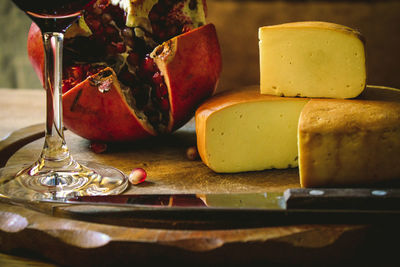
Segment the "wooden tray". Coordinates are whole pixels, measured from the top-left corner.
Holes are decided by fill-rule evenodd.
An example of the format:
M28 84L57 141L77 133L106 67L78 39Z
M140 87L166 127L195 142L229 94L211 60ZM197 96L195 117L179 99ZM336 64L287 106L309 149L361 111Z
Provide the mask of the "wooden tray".
M385 222L375 225L300 225L229 229L210 230L204 229L192 230L139 227L126 227L88 222L75 218L61 218L23 207L0 202L0 250L9 253L20 251L30 251L64 265L85 266L92 265L96 266L130 264L183 263L192 265L215 264L263 264L267 263L290 264L319 264L389 262L391 257L395 256L394 249L390 244L400 236L396 225ZM144 194L155 193L205 193L282 191L290 187L299 187L297 169L287 170L277 170L237 174L217 174L208 169L201 161L191 161L186 158L186 148L195 145L194 126L192 122L174 134L139 143L121 144L110 144L106 153L96 154L89 150L89 142L66 131L66 139L72 153L77 160L96 161L114 166L128 174L134 167L141 167L147 170L148 176L146 182L137 186L130 186L126 193ZM0 159L10 158L6 165L11 165L22 162L33 162L39 155L44 139L34 140L41 137L43 126L39 125L18 131L0 143ZM29 143L17 151L24 143Z

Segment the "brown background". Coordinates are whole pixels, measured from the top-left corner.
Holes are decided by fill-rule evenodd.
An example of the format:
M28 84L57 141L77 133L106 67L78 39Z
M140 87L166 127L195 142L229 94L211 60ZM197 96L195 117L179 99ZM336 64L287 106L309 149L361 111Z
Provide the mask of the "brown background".
M260 26L276 24L294 21L319 20L338 23L357 29L364 34L366 41L368 68L368 84L391 86L400 88L400 74L398 68L400 57L400 1L322 1L318 0L312 1L284 1L262 0L258 1L236 0L208 0L208 20L216 25L223 55L223 71L218 90L233 89L239 86L259 83L258 42L257 31ZM8 0L0 2L0 88L40 88L40 85L30 66L26 53L26 36L30 23L29 19Z
M231 89L239 86L259 83L258 36L258 26L277 24L294 21L319 20L339 23L359 30L366 37L366 45L368 80L368 84L391 86L400 88L400 73L399 69L400 53L400 1L261 1L226 1L208 0L209 20L216 25L223 54L223 71L220 83L219 90Z

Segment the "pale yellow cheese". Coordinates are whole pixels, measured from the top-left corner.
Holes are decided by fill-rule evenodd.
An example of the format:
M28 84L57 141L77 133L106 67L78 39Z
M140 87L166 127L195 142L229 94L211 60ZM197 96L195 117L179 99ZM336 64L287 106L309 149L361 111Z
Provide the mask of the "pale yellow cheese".
M294 167L298 166L297 147L297 126L300 112L309 99L301 98L285 98L259 94L259 86L246 88L242 90L226 92L212 98L201 106L196 113L196 127L198 151L204 163L215 172L228 173L261 170L276 168L278 169Z
M356 97L362 92L366 84L366 71L364 43L359 32L344 26L325 22L297 22L259 28L260 79L260 93L284 96L338 98L342 99Z
M357 100L317 99L310 100L304 108L300 117L298 137L299 143L299 169L301 185L305 187L348 185L359 185L384 181L400 178L400 90L381 87L368 87Z
M198 150L202 160L210 168L216 172L233 172L255 171L276 168L288 168L298 166L301 186L306 187L361 185L387 181L400 178L400 90L383 87L370 86L356 99L347 100L339 99L317 99L282 97L259 94L257 86L241 90L222 93L206 101L196 112L196 129Z

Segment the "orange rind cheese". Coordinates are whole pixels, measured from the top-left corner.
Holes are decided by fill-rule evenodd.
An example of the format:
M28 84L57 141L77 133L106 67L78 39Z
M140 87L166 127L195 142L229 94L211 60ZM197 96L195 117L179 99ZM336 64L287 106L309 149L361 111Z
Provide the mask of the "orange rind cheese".
M300 113L304 106L310 100L301 98L285 98L267 95L260 95L258 86L245 88L237 91L224 92L205 102L196 112L196 126L197 142L199 154L204 163L215 172L224 173L262 170L275 168L280 169L298 166L297 137L297 126Z
M400 91L392 88L369 86L358 98L353 100L331 99L317 99L282 97L260 94L257 87L250 87L239 90L223 92L206 101L196 112L196 128L198 151L203 162L214 171L220 173L229 173L298 167L301 186L310 187L365 184L392 180L400 177L400 105Z

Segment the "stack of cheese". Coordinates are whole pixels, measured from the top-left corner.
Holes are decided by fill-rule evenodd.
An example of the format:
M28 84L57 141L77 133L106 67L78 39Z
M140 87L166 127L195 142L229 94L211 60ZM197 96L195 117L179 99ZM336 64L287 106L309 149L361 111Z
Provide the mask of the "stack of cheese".
M259 28L260 50L260 86L224 92L209 99L196 111L196 129L198 150L203 161L207 166L216 172L226 173L299 167L300 180L302 187L329 186L372 183L391 179L400 178L400 91L391 88L366 86L366 73L364 43L359 33L347 27L335 24L322 22L299 22Z

